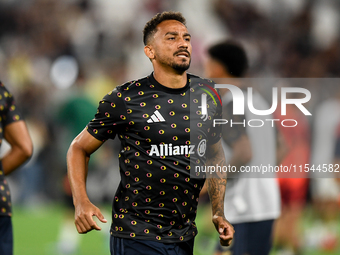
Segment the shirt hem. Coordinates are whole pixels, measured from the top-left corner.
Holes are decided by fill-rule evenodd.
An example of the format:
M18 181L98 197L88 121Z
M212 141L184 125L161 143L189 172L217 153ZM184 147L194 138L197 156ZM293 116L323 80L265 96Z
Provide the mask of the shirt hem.
M131 237L130 234L118 233L114 231L111 230L111 235L115 237L124 238L133 240L134 239L141 240L154 241L164 243L179 243L188 241L192 239L196 236L190 235L183 236L183 240L179 240L179 238L176 238L162 237L161 240L156 239L156 237L154 236L141 236Z

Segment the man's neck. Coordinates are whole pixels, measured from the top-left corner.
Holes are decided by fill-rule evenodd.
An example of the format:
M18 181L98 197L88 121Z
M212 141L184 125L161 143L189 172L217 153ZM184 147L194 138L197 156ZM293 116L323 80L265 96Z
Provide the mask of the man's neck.
M159 69L155 69L154 72L154 77L156 80L158 82L164 86L175 89L177 89L185 87L187 83L187 74L186 72L180 73L176 73L174 70L173 72L165 71Z

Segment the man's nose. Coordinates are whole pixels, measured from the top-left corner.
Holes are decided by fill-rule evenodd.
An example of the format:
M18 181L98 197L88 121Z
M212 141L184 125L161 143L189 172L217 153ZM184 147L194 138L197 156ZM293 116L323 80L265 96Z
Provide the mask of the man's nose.
M189 42L184 38L182 38L182 40L181 38L178 46L179 48L183 48L187 49L189 46Z

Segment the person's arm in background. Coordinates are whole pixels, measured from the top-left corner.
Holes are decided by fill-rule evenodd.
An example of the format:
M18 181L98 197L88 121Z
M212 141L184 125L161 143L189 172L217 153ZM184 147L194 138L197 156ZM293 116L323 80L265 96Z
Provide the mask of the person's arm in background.
M232 126L229 123L222 125L222 138L225 143L231 148L232 152L231 156L226 165L234 166L237 168L236 172L228 172L228 178L237 178L239 173L238 172L241 166L245 165L251 161L252 157L252 151L250 141L248 136L246 132L246 128L240 124ZM225 106L224 106L222 114L222 118L228 120L228 121L232 119L234 123L242 123L245 119L245 115L233 115L233 106L231 101ZM208 190L205 184L201 192L201 195L205 194Z
M20 166L25 162L31 157L33 151L33 147L32 142L25 123L22 119L21 121L16 121L9 124L5 126L4 131L4 136L5 140L9 143L11 147L9 151L5 154L1 161L2 163L4 174L7 175Z
M252 151L250 142L248 136L244 133L236 140L234 140L231 144L232 151L232 155L229 161L228 160L228 165L235 166L238 171L242 165L243 166L250 162L252 158ZM232 177L237 177L237 172L235 173L231 172L230 174L229 172L229 178Z
M225 143L231 148L232 152L231 157L228 161L228 165L235 166L237 171L235 172L228 172L228 178L238 178L238 173L236 172L241 169L239 168L245 165L251 161L252 155L252 151L250 141L246 131L246 127L241 124L232 125L228 123L229 124L222 125L222 138ZM246 119L245 115L233 115L233 103L232 101L223 106L223 111L222 113L223 119L231 120L235 123L241 123L245 122L246 124Z
M75 205L75 223L78 233L86 233L94 229L101 230L101 229L91 217L96 216L101 222L106 223L107 221L104 217L99 209L90 202L86 190L86 181L88 170L88 163L90 159L90 155L98 149L103 143L95 138L84 129L73 141L70 146L67 155L67 162L68 176L72 192L74 207Z
M215 173L214 176L209 176L207 179L207 188L209 195L212 207L213 222L217 231L220 235L220 241L221 245L228 246L230 245L233 238L234 233L234 229L232 225L226 220L224 212L224 201L225 191L227 180L227 174L222 172L220 173ZM206 166L214 166L218 165L222 167L226 165L224 151L222 147L221 141L209 146L207 149L207 159Z
M232 155L230 159L227 164L228 165L235 166L237 170L239 170L241 166L245 165L250 161L252 157L252 153L251 146L248 136L246 134L242 134L237 140L233 141L231 145L232 151ZM228 178L237 178L238 173L229 172L228 174ZM200 195L206 194L207 190L207 185L204 185L201 191Z

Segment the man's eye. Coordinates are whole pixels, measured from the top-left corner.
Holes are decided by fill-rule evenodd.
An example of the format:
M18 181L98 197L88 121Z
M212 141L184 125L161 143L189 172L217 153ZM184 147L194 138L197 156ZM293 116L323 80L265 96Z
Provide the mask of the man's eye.
M175 40L175 37L170 37L167 39L171 40Z
M190 42L190 38L185 38L186 41Z

